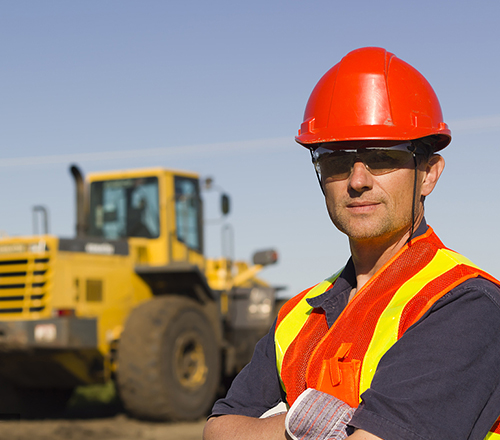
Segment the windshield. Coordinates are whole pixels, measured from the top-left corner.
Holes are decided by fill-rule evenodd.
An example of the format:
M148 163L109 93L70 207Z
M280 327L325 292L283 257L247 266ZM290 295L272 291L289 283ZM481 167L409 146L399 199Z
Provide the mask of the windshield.
M95 237L101 237L112 240L129 237L136 237L155 238L159 236L159 208L158 181L157 177L148 177L144 178L137 178L92 182L90 190L90 228L89 235Z

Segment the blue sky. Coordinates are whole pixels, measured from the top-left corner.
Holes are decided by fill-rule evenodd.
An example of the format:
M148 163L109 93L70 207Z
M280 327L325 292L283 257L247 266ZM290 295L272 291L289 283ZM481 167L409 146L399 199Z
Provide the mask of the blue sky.
M319 78L346 53L361 46L382 46L423 72L436 91L455 139L443 153L448 165L436 190L427 200L427 219L449 247L461 252L498 277L500 273L497 188L500 122L498 73L500 69L499 1L320 1L207 1L47 0L0 1L0 41L2 91L0 97L0 178L2 201L0 208L0 230L13 236L32 233L31 206L44 203L50 210L51 233L71 237L74 227L73 183L68 172L69 163L78 162L84 172L151 166L163 166L197 171L203 176L210 176L232 196L233 210L228 219L235 229L235 257L248 259L254 250L272 246L279 250L281 261L262 275L272 283L289 286L288 296L317 282L344 264L349 255L347 241L330 223L306 150L293 142L309 94ZM215 257L221 253L219 224L206 228L207 254ZM215 205L214 194L207 194L207 204Z

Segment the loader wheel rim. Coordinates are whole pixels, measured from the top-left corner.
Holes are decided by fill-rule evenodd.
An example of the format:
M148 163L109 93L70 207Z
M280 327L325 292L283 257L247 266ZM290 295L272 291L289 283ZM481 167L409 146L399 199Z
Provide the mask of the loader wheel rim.
M203 386L207 379L208 368L206 363L205 354L200 336L194 332L190 332L179 336L176 341L175 346L175 369L177 378L180 384L185 388L191 390L196 390Z

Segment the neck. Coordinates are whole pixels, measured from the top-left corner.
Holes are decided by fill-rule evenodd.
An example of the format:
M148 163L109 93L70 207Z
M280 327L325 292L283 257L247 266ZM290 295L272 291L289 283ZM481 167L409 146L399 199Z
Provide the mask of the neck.
M358 291L395 255L400 251L407 242L410 237L410 228L394 234L390 237L381 237L363 240L356 240L349 237L350 248L353 262L356 274L356 288L352 290L350 297L350 301ZM423 215L415 222L415 231L421 223Z

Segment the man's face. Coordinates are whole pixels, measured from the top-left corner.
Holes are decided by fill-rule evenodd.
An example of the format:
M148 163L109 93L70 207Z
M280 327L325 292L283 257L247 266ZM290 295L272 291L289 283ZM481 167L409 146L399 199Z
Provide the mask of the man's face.
M321 176L326 199L327 208L331 219L338 229L347 235L351 240L360 241L379 239L389 240L393 238L401 237L410 230L412 222L412 209L415 172L413 158L404 166L389 173L376 176L371 173L362 162L356 162L349 177L342 180L333 180L325 176ZM415 217L417 224L423 215L423 205L420 201L423 194L423 178L426 173L425 164L419 166L417 178Z

